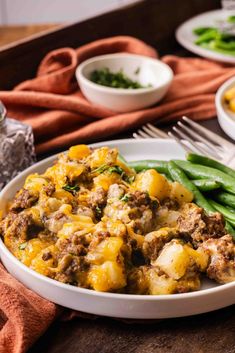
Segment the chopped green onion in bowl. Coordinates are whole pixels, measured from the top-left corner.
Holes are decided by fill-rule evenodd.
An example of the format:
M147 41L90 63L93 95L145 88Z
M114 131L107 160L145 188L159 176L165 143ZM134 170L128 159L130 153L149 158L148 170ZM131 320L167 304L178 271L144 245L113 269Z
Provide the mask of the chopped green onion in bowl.
M131 79L121 70L115 73L110 71L109 68L101 68L103 69L95 70L91 73L90 80L95 83L100 85L114 88L131 89L148 88L153 86L150 84L146 86L141 85L138 81L135 81Z

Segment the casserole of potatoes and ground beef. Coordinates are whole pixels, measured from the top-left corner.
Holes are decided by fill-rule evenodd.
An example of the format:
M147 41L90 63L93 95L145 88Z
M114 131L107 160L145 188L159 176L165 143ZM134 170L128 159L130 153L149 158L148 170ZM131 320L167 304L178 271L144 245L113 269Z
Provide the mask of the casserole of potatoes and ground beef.
M16 194L0 224L0 233L8 249L24 264L39 273L61 282L98 291L138 294L165 294L180 293L199 290L202 276L206 276L219 283L226 283L235 280L235 266L234 262L235 248L232 237L225 231L223 217L218 213L209 216L192 201L194 195L178 182L170 182L155 170L150 169L137 174L120 159L117 150L106 147L91 149L85 145L72 146L67 153L61 154L55 164L42 175L34 174L28 176L22 189Z

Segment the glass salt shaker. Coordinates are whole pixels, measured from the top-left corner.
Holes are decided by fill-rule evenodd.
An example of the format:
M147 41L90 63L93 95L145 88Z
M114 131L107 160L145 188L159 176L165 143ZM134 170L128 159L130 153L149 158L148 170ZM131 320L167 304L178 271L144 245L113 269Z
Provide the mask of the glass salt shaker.
M34 145L34 139L32 129L31 127L21 122L6 117L6 109L0 101L0 190L14 177L20 172L34 163L36 160Z

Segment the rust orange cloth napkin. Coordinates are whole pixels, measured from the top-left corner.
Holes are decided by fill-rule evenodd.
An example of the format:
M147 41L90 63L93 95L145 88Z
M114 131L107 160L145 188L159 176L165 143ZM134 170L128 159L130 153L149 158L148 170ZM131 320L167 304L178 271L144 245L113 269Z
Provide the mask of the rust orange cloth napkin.
M46 56L39 67L36 78L22 83L12 91L0 91L0 98L8 108L9 115L32 125L35 135L37 152L41 153L80 142L89 142L98 137L105 138L114 134L150 121L166 121L178 118L184 114L194 119L202 119L215 117L214 95L219 86L227 79L235 74L234 67L196 58L181 58L174 56L166 56L161 59L172 68L175 75L173 83L164 101L153 107L144 110L126 114L117 114L102 107L96 106L87 101L81 94L74 78L74 73L77 65L84 60L95 55L117 52L129 52L154 57L158 57L155 50L136 38L122 36L100 40L77 49L65 48L51 52ZM0 353L23 353L47 328L57 315L58 307L39 296L26 288L15 279L0 265Z
M179 118L184 114L196 120L215 117L214 95L219 86L227 79L235 74L235 68L203 59L193 58L181 58L174 56L166 56L161 59L172 68L175 75L173 83L166 97L162 102L151 108L126 114L118 114L105 108L93 104L87 101L81 93L75 79L74 74L77 65L86 59L97 55L116 52L126 52L144 55L157 58L157 52L151 47L136 38L123 36L98 40L77 49L67 48L59 49L50 53L44 58L39 67L36 78L22 83L12 91L0 91L0 98L6 106L11 116L32 125L35 134L36 148L39 154L55 149L82 142L90 142L98 137L105 138L128 129L133 128L150 121L166 121Z
M56 305L44 299L25 287L15 279L8 273L6 271L0 263L0 353L22 353L26 351L28 347L32 345L37 338L43 333L53 320L55 318L57 311Z

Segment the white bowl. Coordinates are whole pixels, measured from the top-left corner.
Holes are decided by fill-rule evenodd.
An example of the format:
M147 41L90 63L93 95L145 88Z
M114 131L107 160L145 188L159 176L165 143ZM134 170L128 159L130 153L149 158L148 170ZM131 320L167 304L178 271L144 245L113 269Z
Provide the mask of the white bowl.
M89 313L114 317L142 319L152 319L178 317L203 313L230 305L235 304L235 281L224 285L219 285L212 281L204 279L202 283L202 288L198 291L189 293L166 295L136 295L98 292L62 283L46 277L34 271L23 264L15 257L9 251L0 238L0 251L1 261L9 272L26 286L45 298L63 306L73 309ZM140 140L128 139L100 143L92 145L94 147L106 146L118 148L121 154L125 156L127 160L150 159L162 159L164 160L184 158L185 152L175 141L167 139L152 139ZM22 187L26 176L32 173L42 173L55 162L56 156L52 156L40 162L29 168L16 177L4 188L0 194L0 209L6 209L9 200L13 198L17 190Z
M122 53L115 54L112 54L97 56L87 60L80 64L76 70L76 77L82 92L89 101L103 106L117 112L128 112L137 110L148 107L156 103L162 99L166 93L173 79L173 73L170 67L159 60L154 59L144 56ZM122 70L128 77L144 86L151 84L151 87L135 89L122 89L103 86L95 83L90 80L91 73L95 70L103 69L104 68L109 68L111 72L115 72Z
M218 119L219 123L221 127L228 136L235 140L235 113L232 112L226 105L224 101L224 95L227 90L233 87L235 87L235 76L225 82L219 89L216 94L215 101Z

